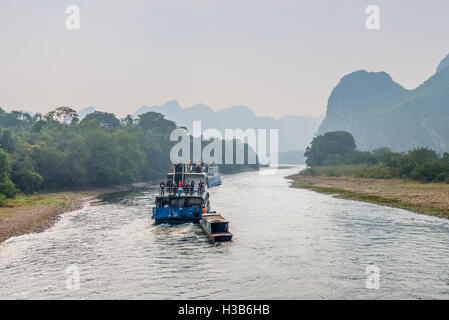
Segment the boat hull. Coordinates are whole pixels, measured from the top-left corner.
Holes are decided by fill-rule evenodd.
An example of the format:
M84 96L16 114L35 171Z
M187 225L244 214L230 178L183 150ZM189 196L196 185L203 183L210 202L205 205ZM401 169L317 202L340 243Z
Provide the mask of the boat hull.
M198 223L202 218L202 212L200 207L193 207L188 208L176 207L170 207L166 208L152 208L153 214L152 218L154 219L156 224L169 223L177 224L182 223Z
M208 177L208 186L211 187L217 186L221 185L221 177L219 176L216 176L212 177Z

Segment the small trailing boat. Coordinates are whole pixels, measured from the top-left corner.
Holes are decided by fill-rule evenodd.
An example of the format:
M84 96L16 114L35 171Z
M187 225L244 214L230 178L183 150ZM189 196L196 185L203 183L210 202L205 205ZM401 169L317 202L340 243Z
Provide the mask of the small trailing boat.
M220 215L215 213L210 213L208 214L203 214L200 224L203 230L206 234L212 241L217 242L231 241L233 235L229 231L229 222Z

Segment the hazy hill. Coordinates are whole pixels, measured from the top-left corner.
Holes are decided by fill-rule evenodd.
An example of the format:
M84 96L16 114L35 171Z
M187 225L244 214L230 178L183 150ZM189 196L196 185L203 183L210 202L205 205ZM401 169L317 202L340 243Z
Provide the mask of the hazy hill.
M449 150L449 54L438 66L437 73L414 90L407 90L393 81L387 73L358 71L345 76L333 90L328 101L326 116L317 133L322 134L329 131L343 130L351 132L355 137L358 148L363 150L386 146L398 151L404 151L421 146L427 146L440 152Z
M95 112L97 110L94 107L90 106L91 107L87 107L79 111L78 114L79 120L80 120L84 119L87 115Z
M240 129L255 128L279 129L279 151L304 150L315 134L323 117L314 118L307 116L295 116L291 115L282 117L278 120L270 117L259 117L254 114L252 110L245 106L234 106L229 108L216 111L203 104L197 104L191 107L186 108L182 108L177 101L170 101L161 106L143 106L134 113L134 117L149 111L161 112L166 118L174 121L181 126L184 126L191 130L193 120L202 120L202 129L213 128L218 128L224 135L224 129L233 128L242 128Z
M289 151L279 152L278 157L278 163L282 165L283 164L294 165L301 164L305 164L306 159L304 155L305 150L300 150L298 151Z

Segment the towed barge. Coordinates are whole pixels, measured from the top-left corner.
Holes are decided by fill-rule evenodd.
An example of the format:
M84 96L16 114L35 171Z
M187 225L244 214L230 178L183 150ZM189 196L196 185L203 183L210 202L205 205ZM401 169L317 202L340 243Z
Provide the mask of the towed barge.
M231 241L233 235L229 231L229 222L220 215L213 213L203 214L200 224L203 230L206 234L212 241L217 242Z

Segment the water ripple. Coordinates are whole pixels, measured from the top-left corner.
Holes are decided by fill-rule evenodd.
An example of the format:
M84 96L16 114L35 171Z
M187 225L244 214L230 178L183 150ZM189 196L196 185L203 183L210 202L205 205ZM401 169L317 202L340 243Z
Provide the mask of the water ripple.
M204 235L198 225L188 224L173 226L152 224L151 211L157 188L105 196L99 201L79 211L65 214L55 226L43 233L16 237L0 245L0 299L71 299L143 299L244 299L389 299L449 299L449 246L449 222L445 220L416 214L403 210L339 199L305 190L291 189L283 177L299 169L295 169L279 170L277 175L265 176L254 173L245 173L224 177L223 186L210 189L213 208L230 220L234 241L230 243L212 244ZM80 290L67 290L65 268L71 265L78 267L80 276ZM380 288L374 291L366 288L366 267L376 265L380 271Z

